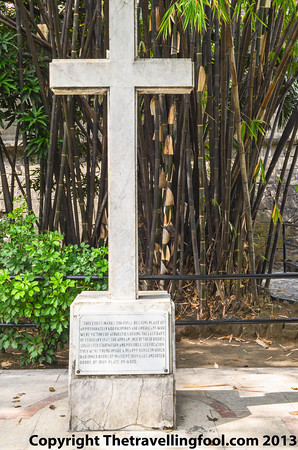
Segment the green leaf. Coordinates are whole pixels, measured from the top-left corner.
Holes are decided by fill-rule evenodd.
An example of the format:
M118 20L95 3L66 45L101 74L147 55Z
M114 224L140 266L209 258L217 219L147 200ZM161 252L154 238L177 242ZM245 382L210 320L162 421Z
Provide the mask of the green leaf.
M274 224L276 224L279 220L281 224L282 222L282 217L281 215L278 207L276 201L275 202L275 203L272 214L272 219Z

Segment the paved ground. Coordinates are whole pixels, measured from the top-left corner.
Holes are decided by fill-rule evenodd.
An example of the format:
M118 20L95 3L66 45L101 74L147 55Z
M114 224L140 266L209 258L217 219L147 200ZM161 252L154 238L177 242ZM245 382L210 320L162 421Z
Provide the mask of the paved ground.
M186 368L177 370L177 430L155 431L132 430L128 431L74 433L68 432L67 387L67 373L66 369L16 371L6 370L0 371L1 400L0 407L0 450L62 449L127 448L136 448L134 438L144 438L137 448L182 448L217 448L222 449L239 448L244 449L273 447L280 449L298 448L298 368L240 368L228 369ZM166 439L152 446L148 440L157 438ZM104 435L114 435L115 441L111 443L112 437L104 439ZM83 445L88 433L89 445ZM210 446L212 438L214 446ZM122 440L129 437L130 441Z
M290 299L290 300L294 300L298 302L298 278L292 279L272 279L270 283L270 291L274 296L275 297L285 300Z

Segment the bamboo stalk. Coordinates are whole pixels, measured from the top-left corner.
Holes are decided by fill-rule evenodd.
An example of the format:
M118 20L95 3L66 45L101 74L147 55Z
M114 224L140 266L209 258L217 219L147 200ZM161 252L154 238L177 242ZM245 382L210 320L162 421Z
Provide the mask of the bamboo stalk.
M49 106L48 99L46 95L44 81L40 67L38 59L35 44L31 32L26 13L24 4L23 4L22 0L16 0L16 5L18 5L20 11L20 15L22 19L26 33L27 41L31 54L33 62L35 68L39 83L42 98L44 107L47 114L49 114L50 109Z
M201 37L200 33L197 37L197 43L196 64L198 76L196 86L196 91L197 100L196 104L197 110L197 130L198 152L198 166L199 188L198 210L199 220L199 229L200 243L199 241L200 258L199 262L201 274L206 274L206 249L205 234L206 236L205 223L206 219L205 214L205 194L204 171L204 161L205 155L204 143L203 112L203 93L205 89L205 81L206 75L202 63L202 52ZM206 307L206 281L198 282L198 291L201 303L200 314Z
M45 191L43 209L42 217L41 222L41 232L45 231L49 226L49 222L51 207L51 200L53 181L53 177L54 159L56 150L58 130L58 118L57 114L58 106L59 102L57 96L54 95L53 97L51 117L50 130L50 136L48 153L47 158L46 176L45 185Z
M191 157L190 138L188 129L186 129L186 146L185 150L186 156L186 170L187 188L188 196L189 214L189 218L191 230L191 238L193 254L194 264L195 270L195 274L200 274L200 268L198 250L197 234L194 201L192 176ZM202 316L204 306L202 296L199 300L199 316ZM185 96L185 107L189 112L189 101L188 96ZM198 280L197 285L198 294L200 294L201 288Z
M249 261L251 273L255 273L255 255L253 237L253 224L251 210L249 187L245 152L241 134L241 129L242 125L241 123L240 108L238 86L237 76L234 53L232 32L230 23L228 21L227 26L227 32L228 46L232 80L232 92L235 110L235 121L239 151L239 157L243 192L244 208L246 219L248 243L249 247ZM251 280L251 285L253 300L257 301L257 289L255 280Z
M264 261L262 271L262 273L265 273L267 264L268 264L268 273L272 273L272 271L277 244L278 237L280 229L280 221L274 221L272 216L270 223ZM288 144L286 153L284 159L283 164L278 183L273 205L273 210L278 207L278 204L281 193L282 187L286 172L293 144L297 134L298 121L293 129L291 138ZM282 218L284 210L286 199L286 194L288 190L291 179L295 166L295 162L297 158L297 150L298 146L296 146L296 151L289 172L284 190L282 204L281 203L280 214ZM269 286L270 280L266 280L265 287L268 288ZM271 241L273 236L273 242Z

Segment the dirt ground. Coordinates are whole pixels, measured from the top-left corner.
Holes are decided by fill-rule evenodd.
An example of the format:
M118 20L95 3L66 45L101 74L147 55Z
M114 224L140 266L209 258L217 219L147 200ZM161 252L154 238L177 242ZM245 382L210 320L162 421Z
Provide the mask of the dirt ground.
M176 345L176 362L177 368L184 368L203 367L208 368L217 367L221 368L226 367L246 367L250 368L257 367L298 367L298 341L290 342L280 342L261 340L262 345L268 345L268 348L264 348L253 339L247 340L242 340L227 336L225 339L212 337L192 339L184 336ZM13 351L4 353L0 353L0 369L21 369L44 368L64 368L68 367L68 349L57 352L58 362L50 366L36 364L29 366L20 366L19 361L20 357L20 353Z
M298 367L298 341L282 343L275 342L269 343L270 341L265 342L261 340L262 345L268 345L268 348L264 348L254 340L248 340L238 341L230 337L226 339L214 338L196 339L183 338L176 345L177 368L182 368L203 367L208 368L217 367L222 368L227 367L231 368L238 367Z

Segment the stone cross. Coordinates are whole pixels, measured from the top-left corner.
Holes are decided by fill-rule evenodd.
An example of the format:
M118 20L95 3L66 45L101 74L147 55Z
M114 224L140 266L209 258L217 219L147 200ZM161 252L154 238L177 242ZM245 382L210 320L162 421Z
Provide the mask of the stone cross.
M50 64L50 86L55 94L98 94L107 93L108 97L108 183L109 273L109 297L114 300L136 299L138 295L138 255L137 196L137 140L136 135L137 93L189 93L193 86L193 67L190 59L136 59L136 25L136 15L135 0L109 0L109 49L107 59L55 60Z

